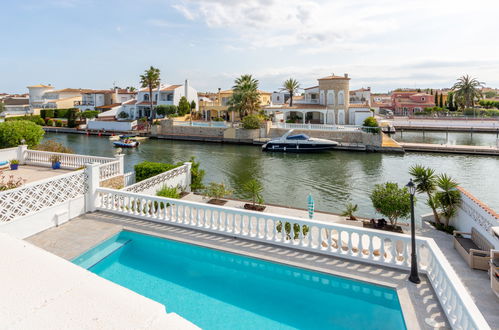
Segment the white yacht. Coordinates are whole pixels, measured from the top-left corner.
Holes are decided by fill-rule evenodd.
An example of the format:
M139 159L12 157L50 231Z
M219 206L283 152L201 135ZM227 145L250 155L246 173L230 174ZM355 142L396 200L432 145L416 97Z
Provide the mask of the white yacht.
M271 140L262 146L262 151L273 151L296 152L313 152L330 150L334 148L338 145L338 142L330 140L317 138L312 138L304 134L290 135L294 130L290 130L279 138Z

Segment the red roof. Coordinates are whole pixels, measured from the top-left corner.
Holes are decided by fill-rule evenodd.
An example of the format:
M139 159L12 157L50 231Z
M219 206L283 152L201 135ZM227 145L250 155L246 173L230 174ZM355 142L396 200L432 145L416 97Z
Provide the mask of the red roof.
M143 101L139 103L135 103L138 105L150 105L150 101ZM154 102L151 104L156 105L156 101L152 101Z
M100 106L94 107L97 109L111 109L120 105L122 104L120 103L115 103L113 104Z

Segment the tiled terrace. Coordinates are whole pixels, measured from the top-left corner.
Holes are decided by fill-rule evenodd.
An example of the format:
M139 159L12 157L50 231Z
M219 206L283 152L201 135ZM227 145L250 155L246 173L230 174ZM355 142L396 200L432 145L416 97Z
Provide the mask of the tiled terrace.
M16 178L21 178L26 180L26 184L38 181L52 177L60 175L71 172L71 170L60 169L56 170L49 167L36 166L28 165L20 165L17 170L10 170L10 168L3 171L5 175L9 176L12 175Z
M422 283L416 286L407 281L407 272L385 267L366 264L349 260L260 243L235 238L167 225L101 212L95 212L83 215L59 227L50 229L28 238L28 241L50 252L67 259L71 259L81 254L122 229L127 229L146 233L171 239L236 253L243 254L258 258L310 269L321 272L355 279L396 288L404 313L406 323L409 329L423 329L448 328L446 317L426 276L421 275Z

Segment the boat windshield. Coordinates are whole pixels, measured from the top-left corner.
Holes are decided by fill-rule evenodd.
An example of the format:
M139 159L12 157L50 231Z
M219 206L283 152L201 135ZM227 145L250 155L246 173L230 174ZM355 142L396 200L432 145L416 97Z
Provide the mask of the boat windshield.
M304 134L298 134L296 135L289 136L288 135L287 140L308 140L309 138L310 137Z

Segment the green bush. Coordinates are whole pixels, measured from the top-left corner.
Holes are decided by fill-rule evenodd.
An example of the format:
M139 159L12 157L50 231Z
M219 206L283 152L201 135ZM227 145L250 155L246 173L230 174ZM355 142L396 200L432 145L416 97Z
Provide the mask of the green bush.
M54 122L53 119L47 119L46 124L48 126L54 126Z
M372 192L370 197L375 210L389 219L391 225L396 226L399 218L406 218L409 216L411 208L410 199L410 195L406 187L399 188L398 183L387 182L383 184L377 184Z
M97 117L100 111L88 110L80 113L79 112L80 117L85 118L92 119Z
M39 115L27 115L29 116L24 116L12 117L6 118L6 121L30 121L42 126L46 123L45 122Z
M69 110L67 109L56 109L55 112L55 117L58 118L67 118L68 116Z
M74 152L71 148L67 147L60 143L56 141L52 140L46 140L35 147L34 149L42 151L54 152L61 153L68 153L73 154Z
M55 122L55 126L58 127L62 127L63 125L63 124L62 120L56 120Z
M191 157L190 161L191 163L191 184L190 186L192 191L197 191L205 188L204 184L203 183L203 179L205 175L205 171L202 169L200 169L200 162L196 162L195 157Z
M170 170L177 167L182 164L174 164L176 165L171 164L155 162L144 161L134 166L135 173L136 177L136 181L139 182L159 174Z
M245 117L244 117L242 121L243 128L246 129L256 129L260 128L262 122L261 118L257 115L249 115Z
M167 116L171 116L177 113L177 106L173 105L159 105L155 107L158 115Z
M232 190L229 190L225 184L221 183L211 182L205 189L204 193L205 195L214 199L221 199L224 197L232 194Z
M216 117L211 119L213 121L219 122L224 121L224 119L220 117Z
M372 117L368 117L364 120L363 125L365 127L379 127L379 125L376 119L377 118L370 116Z
M177 199L180 198L180 193L177 188L178 187L169 187L165 185L161 189L156 192L156 195L159 196L169 198L173 198Z
M0 124L0 148L6 148L15 147L21 144L21 141L24 140L29 147L33 147L40 143L45 133L43 129L38 125L30 121L7 121Z
M73 128L77 126L76 121L79 111L79 110L75 108L70 108L72 109L68 109L68 114L67 112L68 117L67 126L71 128Z
M186 97L184 96L182 96L179 102L177 113L182 116L185 115L190 112L191 108L191 106Z
M54 118L55 114L55 113L54 109L42 109L41 111L40 109L40 114L43 119L50 118Z
M126 119L130 117L129 116L127 112L123 111L122 111L118 114L118 118L122 119Z

